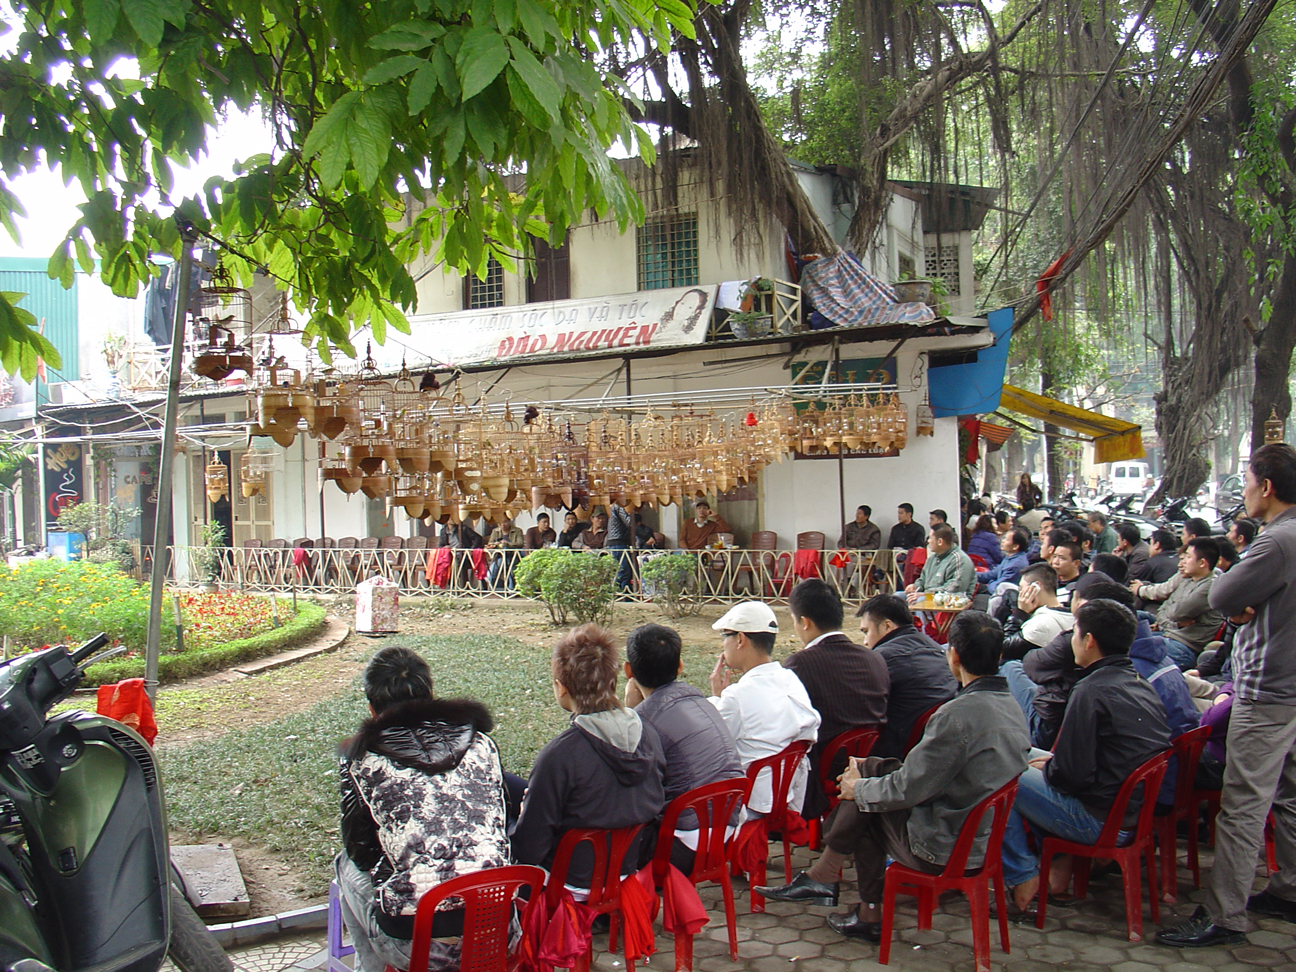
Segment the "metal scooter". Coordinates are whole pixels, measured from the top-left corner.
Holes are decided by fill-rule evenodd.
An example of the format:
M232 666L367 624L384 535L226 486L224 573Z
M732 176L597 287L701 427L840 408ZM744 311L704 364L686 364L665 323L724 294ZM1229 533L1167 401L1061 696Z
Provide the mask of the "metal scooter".
M79 685L87 667L124 649L102 652L108 641L102 633L73 651L58 645L0 664L0 971L18 972L156 972L168 956L186 972L229 972L233 965L179 890L170 862L165 807L152 750L137 733L112 719L75 711L47 715Z

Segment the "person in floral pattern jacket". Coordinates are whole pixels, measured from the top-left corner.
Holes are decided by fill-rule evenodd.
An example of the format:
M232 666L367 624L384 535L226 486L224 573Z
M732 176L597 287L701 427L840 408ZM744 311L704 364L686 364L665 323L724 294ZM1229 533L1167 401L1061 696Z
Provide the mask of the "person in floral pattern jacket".
M392 646L377 651L365 672L365 690L372 715L341 748L341 833L344 849L335 861L344 921L355 944L358 972L383 972L385 965L408 968L415 911L420 897L434 886L464 873L509 864L505 787L498 749L489 735L494 721L484 705L469 699L435 699L430 669L424 659L408 648ZM434 919L429 970L458 968L459 942L444 940L463 935L463 907L439 909Z

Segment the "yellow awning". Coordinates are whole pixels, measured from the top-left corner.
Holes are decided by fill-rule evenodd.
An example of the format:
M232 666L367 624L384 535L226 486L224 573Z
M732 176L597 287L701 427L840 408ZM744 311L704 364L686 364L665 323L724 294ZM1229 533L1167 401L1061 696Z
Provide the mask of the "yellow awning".
M1000 407L1074 431L1092 440L1095 448L1094 462L1101 463L1144 458L1141 426L1119 419L1066 404L1045 396L1006 384L1002 388Z

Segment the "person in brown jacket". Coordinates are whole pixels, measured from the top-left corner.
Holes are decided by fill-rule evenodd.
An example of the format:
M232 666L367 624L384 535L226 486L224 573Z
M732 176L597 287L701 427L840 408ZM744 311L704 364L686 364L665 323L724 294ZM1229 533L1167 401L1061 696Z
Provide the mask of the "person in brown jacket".
M712 510L709 503L704 499L698 499L694 505L694 518L685 522L680 535L680 549L701 550L713 543L717 534L732 532L725 520Z

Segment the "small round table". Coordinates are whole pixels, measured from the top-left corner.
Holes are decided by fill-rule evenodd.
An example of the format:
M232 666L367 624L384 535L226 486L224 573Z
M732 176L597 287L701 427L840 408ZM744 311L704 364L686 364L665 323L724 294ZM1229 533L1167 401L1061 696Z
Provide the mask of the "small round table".
M919 600L910 601L908 605L911 612L925 612L932 615L932 622L934 629L932 636L934 640L941 644L945 644L948 639L948 632L957 614L971 606L971 599L969 598L957 607L947 604L937 604L932 594L926 593Z

